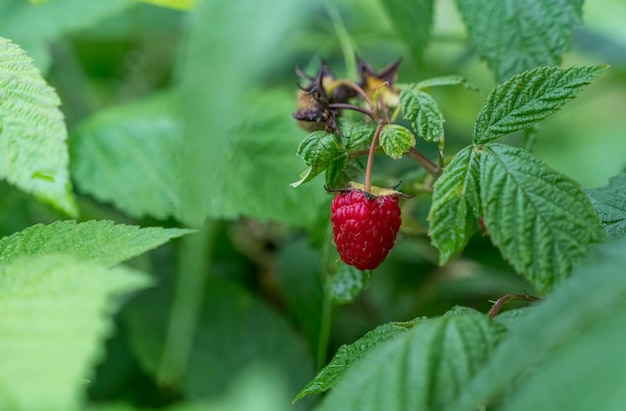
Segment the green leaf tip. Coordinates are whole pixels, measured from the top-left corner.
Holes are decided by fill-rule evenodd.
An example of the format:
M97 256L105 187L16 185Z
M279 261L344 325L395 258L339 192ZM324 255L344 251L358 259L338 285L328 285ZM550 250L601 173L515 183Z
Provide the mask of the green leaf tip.
M610 66L604 65L594 65L590 66L576 66L564 69L559 67L541 67L515 75L505 82L497 86L488 96L477 116L473 136L474 144L484 144L506 135L529 127L543 120L560 109L567 103L572 100L593 80L605 71Z
M20 47L8 40L0 37L0 94L4 97L0 98L0 121L2 128L0 135L0 177L11 184L60 210L70 216L77 217L78 211L72 192L69 174L69 157L67 147L67 132L63 115L59 108L60 100L54 89L47 84L32 61Z

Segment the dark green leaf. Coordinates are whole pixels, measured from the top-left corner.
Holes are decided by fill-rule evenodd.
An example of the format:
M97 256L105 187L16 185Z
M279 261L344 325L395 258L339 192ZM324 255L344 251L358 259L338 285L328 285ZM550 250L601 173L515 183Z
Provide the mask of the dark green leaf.
M390 20L392 26L398 34L403 42L409 47L412 56L416 61L421 61L430 36L430 32L433 22L433 18L434 0L415 0L410 3L400 0L381 0L382 5Z
M429 142L438 142L443 138L444 132L444 126L443 128L444 119L437 103L430 94L420 90L409 90L402 93L400 97L402 110L404 118L410 120L413 126L421 138Z
M96 262L103 265L114 265L159 246L171 239L193 232L195 230L177 229L166 229L157 227L143 228L136 226L116 225L111 221L102 220L78 223L71 221L60 221L47 225L38 224L10 236L0 239L0 262L9 262L23 256L62 254Z
M534 0L530 2L523 0L494 1L490 0L457 0L457 4L468 31L471 40L481 58L485 59L495 75L496 81L502 81L517 73L544 65L558 65L561 61L561 56L570 46L574 30L581 22L583 0Z
M331 188L337 188L345 185L349 180L345 179L344 169L348 166L349 158L347 153L343 153L343 154L337 157L331 162L326 170L326 187Z
M339 260L336 266L336 272L328 279L327 288L328 297L334 304L345 304L353 301L358 296L368 288L370 280L370 273L366 271L362 271Z
M477 404L489 404L500 399L506 394L513 394L512 409L539 410L565 409L572 410L620 410L625 400L621 384L624 380L624 356L623 343L625 338L624 297L626 290L626 278L622 269L626 264L626 238L621 238L614 242L600 245L589 261L577 267L572 276L558 288L544 301L537 304L518 320L494 352L490 360L480 371L472 382L466 385L459 401L445 408L452 411L465 411L473 408ZM580 386L580 391L571 389ZM528 384L522 383L529 378Z
M477 116L473 139L475 143L483 144L508 134L530 127L554 113L574 98L594 79L607 69L607 65L597 65L593 66L579 66L563 69L556 67L540 67L533 70L516 75L498 86L490 93Z
M379 142L385 153L393 159L398 159L403 155L411 148L415 146L416 142L414 135L410 130L399 125L393 124L386 124L382 129L380 135Z
M0 355L2 362L0 369L0 409L17 411L40 410L60 411L77 409L82 400L85 380L94 364L103 354L101 345L112 328L111 315L119 304L115 297L147 286L150 282L144 275L126 268L105 268L93 262L79 261L67 256L49 255L17 259L9 263L0 264L0 312L7 314L0 316Z
M503 333L503 328L484 315L467 313L463 315L450 315L439 318L420 321L408 331L380 345L351 367L326 398L319 411L344 410L367 411L373 410L400 411L410 410L435 411L445 410L449 404L463 392L464 388L480 367L487 360Z
M621 174L611 178L607 186L594 189L586 189L585 191L601 220L608 238L618 238L626 235L626 174Z
M385 342L390 340L407 331L422 319L416 319L405 323L389 323L379 326L351 344L341 346L338 351L329 364L320 371L297 395L296 400L301 399L309 395L319 394L328 390L337 384L343 377L346 372L359 360L364 357L376 347Z
M424 89L432 87L444 86L448 86L459 85L469 90L473 91L477 91L479 90L477 86L473 84L468 82L464 77L456 75L449 75L451 76L446 76L431 78L421 81L415 85L415 88L420 89Z
M481 156L480 173L480 194L485 226L494 243L501 251L504 257L540 292L546 292L569 275L575 263L587 254L593 244L605 239L604 232L593 207L578 184L554 170L525 150L495 143L484 146Z
M316 176L327 168L337 159L342 155L335 135L321 131L317 131L308 135L302 142L298 148L297 155L303 158L308 168L305 172L301 174L301 180L291 184L293 188L311 180Z
M443 173L434 184L433 201L429 214L428 219L430 225L429 234L432 243L440 252L440 264L444 264L462 251L477 227L477 222L479 215L479 189L480 157L475 147L471 146L458 152L453 159L444 169Z
M348 138L344 140L347 149L352 150L368 147L376 128L375 124L371 124L346 120L341 120L340 125L341 132Z
M159 219L164 219L175 214L180 206L176 188L182 161L181 155L182 141L180 122L175 116L170 99L160 99L128 104L99 112L81 124L73 134L70 144L72 175L81 191L92 195L102 201L108 201L131 216L140 218L149 215Z
M45 202L49 203L71 216L76 216L78 212L74 201L69 173L69 159L67 147L67 132L63 115L59 108L60 101L54 89L47 84L29 57L18 46L0 36L0 118L2 118L2 131L0 135L0 178Z

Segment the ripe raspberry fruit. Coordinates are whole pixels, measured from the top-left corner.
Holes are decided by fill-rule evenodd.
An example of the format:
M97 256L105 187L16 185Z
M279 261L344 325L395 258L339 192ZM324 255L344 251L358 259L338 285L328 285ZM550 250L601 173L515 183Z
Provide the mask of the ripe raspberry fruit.
M333 200L331 206L331 220L333 227L333 238L341 258L345 263L353 266L360 270L371 270L376 268L386 257L389 251L393 247L401 222L401 214L399 203L398 192L391 192L394 194L376 196L357 189L339 192Z

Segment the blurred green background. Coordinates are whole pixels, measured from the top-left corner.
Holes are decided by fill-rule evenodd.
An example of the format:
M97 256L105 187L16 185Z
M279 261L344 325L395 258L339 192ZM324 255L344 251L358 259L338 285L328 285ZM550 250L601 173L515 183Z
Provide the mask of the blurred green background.
M421 62L398 37L384 10L384 0L204 2L195 11L182 11L126 0L113 0L106 6L81 5L80 0L51 0L37 4L19 0L4 1L0 8L0 35L24 46L61 97L69 131L75 181L82 220L108 218L118 222L168 226L201 222L208 209L210 218L199 240L178 241L131 263L154 274L160 285L136 297L118 316L118 331L107 344L107 353L87 390L93 401L125 401L143 406L160 406L190 399L220 399L231 384L245 384L264 392L290 399L314 375L315 363L323 362L342 344L351 342L381 323L443 313L457 303L487 311L491 301L504 294L533 290L511 270L488 240L476 234L461 257L444 267L437 266L437 255L423 232L430 199L425 195L406 202L405 227L391 255L374 274L368 289L352 303L333 309L328 349L324 349L322 265L327 235L329 197L320 178L303 188L289 188L305 165L294 154L306 132L297 128L290 115L295 109L296 65L313 74L323 56L337 75L354 76L344 57L354 52L378 68L403 57L398 81L405 83L448 74L461 74L480 88L480 94L451 86L433 91L446 119L446 154L450 156L470 142L474 118L495 80L470 46L453 0L437 0L431 39ZM584 8L585 25L577 30L572 50L565 55L563 65L609 63L613 68L564 109L541 124L534 154L586 187L600 187L626 166L626 3L620 0L588 1ZM83 151L87 136L104 132L91 122L94 115L115 110L107 127L130 123L130 105L173 96L176 102L163 118L180 120L184 126L182 152L170 164L149 117L124 131L141 137L160 177L155 179L178 193L179 211L147 211L140 205L150 202L130 184L147 185L150 181L133 182L121 172L123 163L137 165L131 157L103 163L97 152ZM0 235L8 235L33 224L66 218L6 184L0 183ZM378 161L375 170L381 181L396 181L417 171L410 159ZM164 345L191 357L181 372L162 370ZM178 312L192 327L182 342L172 343L171 315L176 303ZM198 279L194 297L185 295L187 276ZM269 371L277 383L268 389L262 376ZM274 370L249 371L248 365L262 363ZM434 157L437 148L421 142L418 147ZM506 142L521 145L521 135L512 135ZM125 133L114 143L123 152ZM182 133L176 126L166 126L166 133ZM180 170L178 162L192 165ZM311 401L298 404L305 410Z

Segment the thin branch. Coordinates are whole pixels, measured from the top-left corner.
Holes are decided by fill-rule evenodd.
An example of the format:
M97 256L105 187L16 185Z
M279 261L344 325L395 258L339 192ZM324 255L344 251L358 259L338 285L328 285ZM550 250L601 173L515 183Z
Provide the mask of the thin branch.
M526 301L537 301L542 300L537 297L531 296L527 294L522 295L518 294L506 294L497 300L489 311L488 314L491 319L495 318L498 314L503 305L511 301L519 300Z
M411 148L407 153L408 156L416 161L426 169L426 171L435 176L438 177L442 174L442 168L423 155L423 154L414 148Z
M345 109L354 111L359 112L368 116L374 120L376 120L375 116L372 111L352 104L344 103L331 103L328 107L332 109Z

